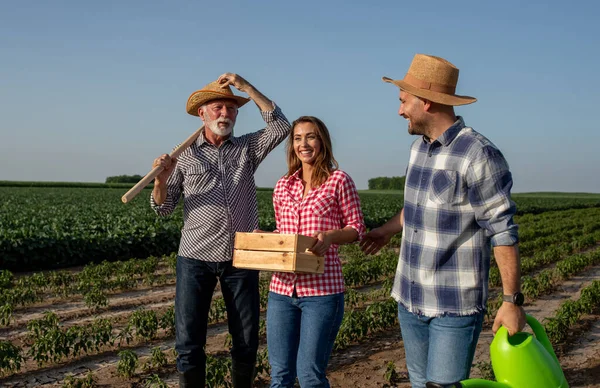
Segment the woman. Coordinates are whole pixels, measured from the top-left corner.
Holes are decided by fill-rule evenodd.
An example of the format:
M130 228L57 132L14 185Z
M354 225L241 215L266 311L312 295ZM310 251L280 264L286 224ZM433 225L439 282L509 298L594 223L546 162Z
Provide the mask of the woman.
M338 251L338 245L353 242L361 238L366 231L357 190L351 178L341 170L333 156L329 132L324 123L316 117L302 116L294 122L287 144L288 173L277 182L273 195L277 232L284 234L298 234L315 237L317 241L311 250L314 254L324 256L325 266L323 274L274 273L271 280L267 312L267 337L269 360L271 367L271 387L293 387L297 376L301 387L329 387L326 370L330 354L343 317L344 309L344 283Z

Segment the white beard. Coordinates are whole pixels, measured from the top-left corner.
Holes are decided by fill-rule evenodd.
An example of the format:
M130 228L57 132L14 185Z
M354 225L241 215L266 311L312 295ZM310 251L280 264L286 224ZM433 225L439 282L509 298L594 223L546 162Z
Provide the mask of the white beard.
M219 136L227 136L232 133L233 128L235 124L235 122L227 118L222 117L212 121L205 121L205 125L215 134ZM226 128L221 128L218 123L224 123L228 124Z

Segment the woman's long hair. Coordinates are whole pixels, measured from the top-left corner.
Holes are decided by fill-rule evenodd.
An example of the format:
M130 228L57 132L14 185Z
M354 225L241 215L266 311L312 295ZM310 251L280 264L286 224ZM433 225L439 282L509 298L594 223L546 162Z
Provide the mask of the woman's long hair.
M325 124L319 119L313 116L301 116L293 122L292 129L288 138L286 149L287 149L287 157L288 171L287 176L293 175L303 164L296 154L294 148L294 131L296 126L301 123L311 123L315 126L318 139L321 144L321 149L314 162L311 183L311 187L317 187L324 183L333 171L337 170L339 166L333 155L330 134Z

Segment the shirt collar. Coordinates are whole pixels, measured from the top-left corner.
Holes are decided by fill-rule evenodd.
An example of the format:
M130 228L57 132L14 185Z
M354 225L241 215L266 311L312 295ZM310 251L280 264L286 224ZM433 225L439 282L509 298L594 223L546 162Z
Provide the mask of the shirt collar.
M213 144L207 141L205 134L205 130L202 130L202 131L198 137L197 139L197 143L199 146L205 143L209 144ZM238 140L238 138L231 135L228 139L223 142L223 144L229 141L231 141L232 144L237 144Z
M302 170L302 168L300 168L293 173L293 174L288 177L288 180L297 180L301 179L299 176Z
M435 140L444 146L448 146L456 137L465 126L464 120L461 116L457 116L457 119L452 126L451 126L441 135ZM423 135L423 141L429 144L429 138Z

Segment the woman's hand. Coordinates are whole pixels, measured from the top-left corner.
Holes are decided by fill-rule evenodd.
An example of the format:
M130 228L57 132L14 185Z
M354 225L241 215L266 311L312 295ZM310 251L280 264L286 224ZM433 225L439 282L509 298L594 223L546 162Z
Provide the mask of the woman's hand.
M310 250L313 253L318 256L323 256L329 249L332 243L332 239L330 235L326 232L322 231L318 231L313 234L313 237L317 239L317 241Z

